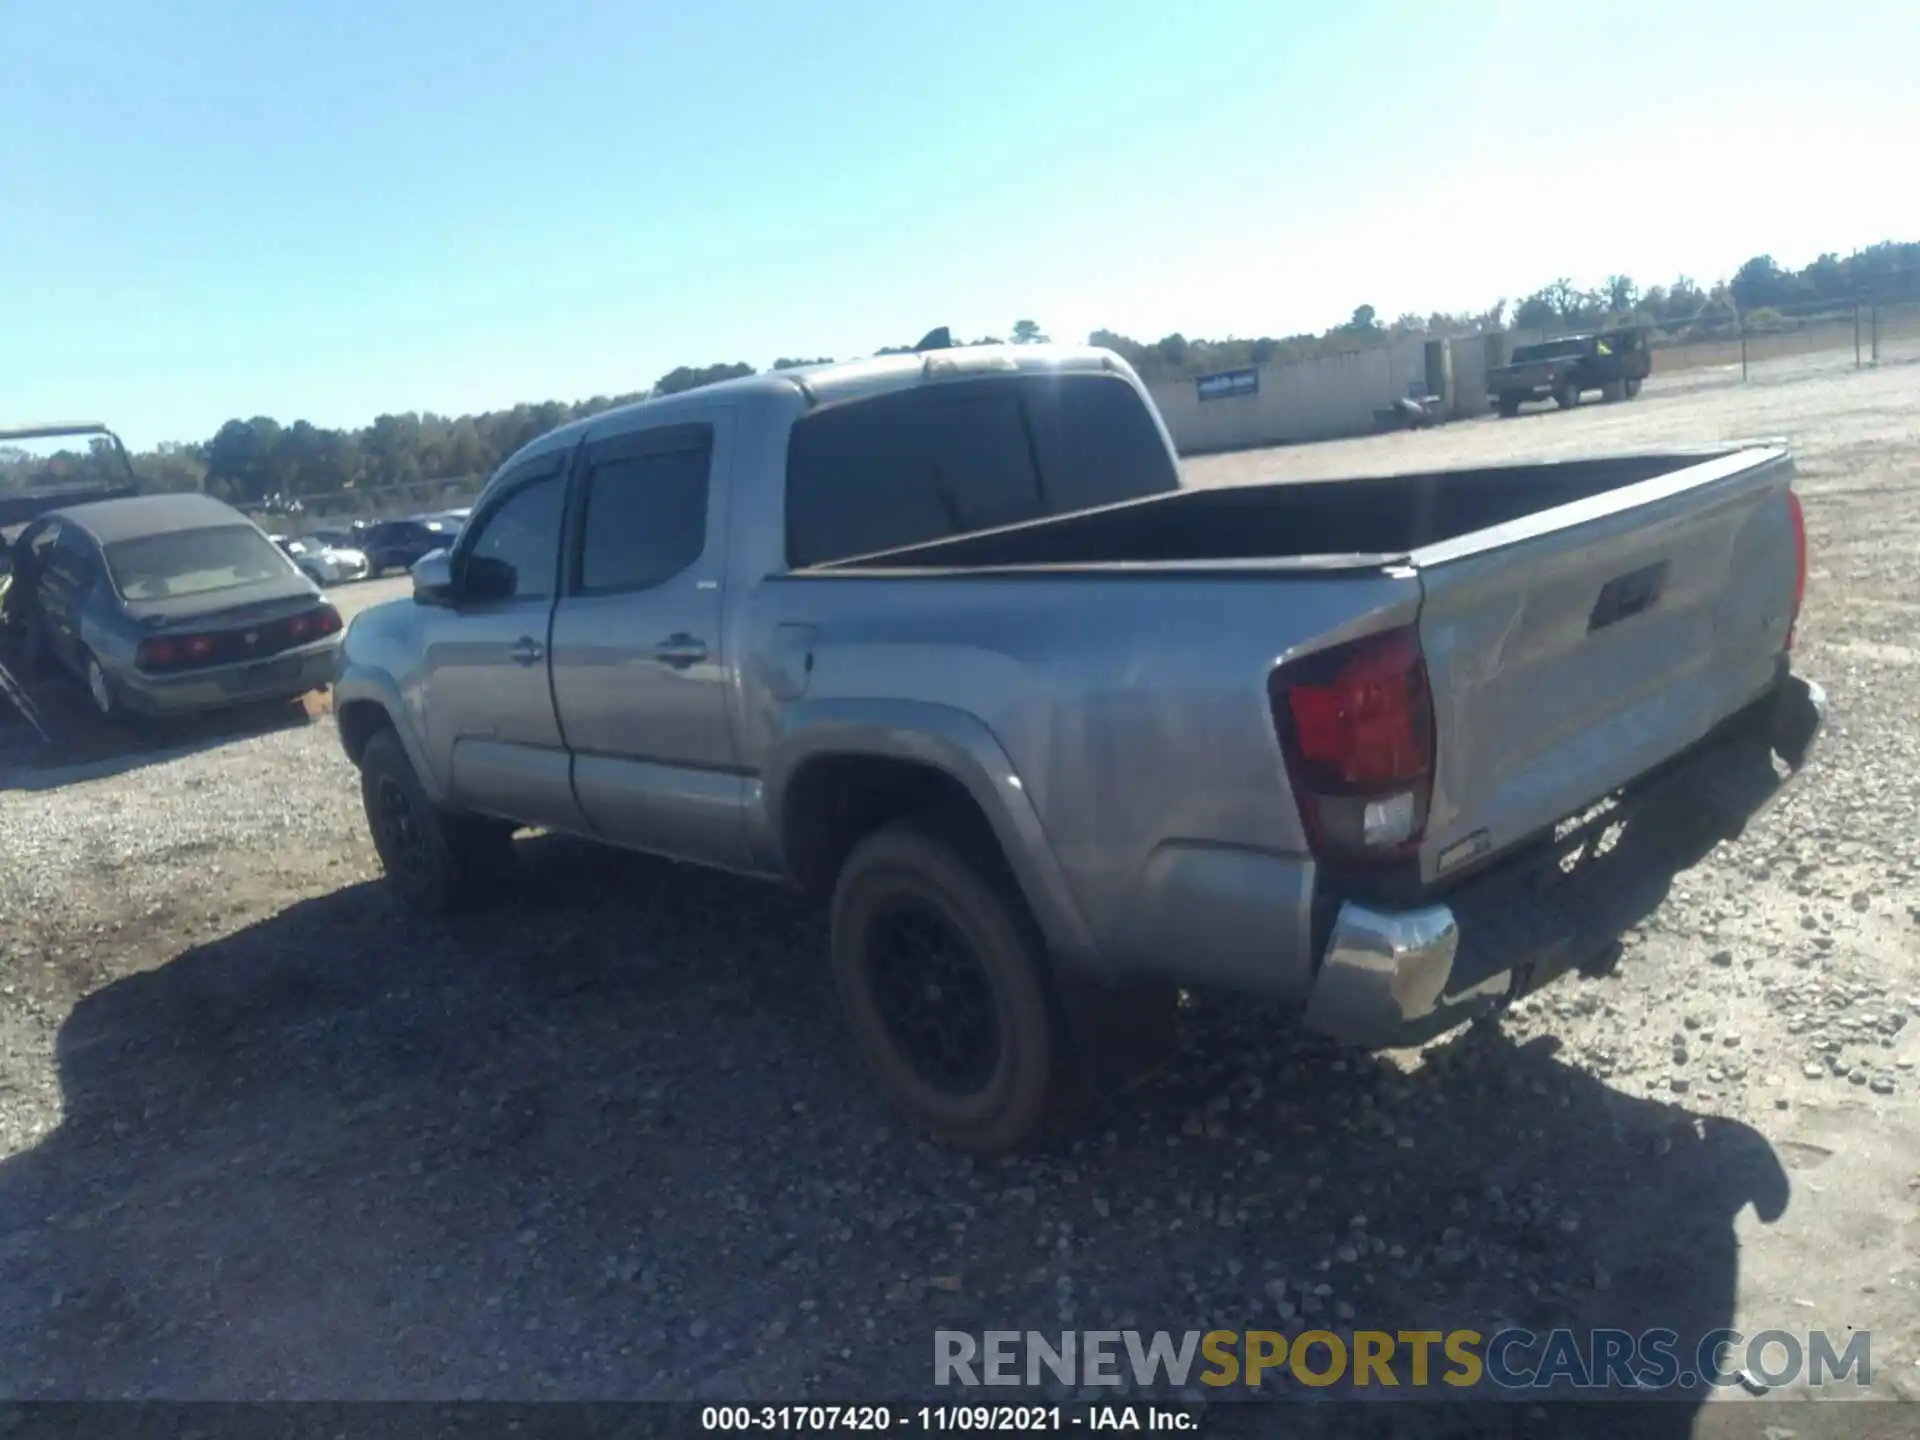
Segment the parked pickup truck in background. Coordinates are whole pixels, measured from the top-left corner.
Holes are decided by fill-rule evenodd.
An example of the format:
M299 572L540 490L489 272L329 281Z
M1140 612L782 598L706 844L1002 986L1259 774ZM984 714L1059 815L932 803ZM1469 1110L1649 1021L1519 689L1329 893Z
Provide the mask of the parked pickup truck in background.
M1509 364L1489 370L1487 383L1490 402L1503 417L1516 416L1523 403L1552 400L1563 410L1577 407L1586 393L1599 391L1608 402L1636 397L1652 367L1644 330L1625 329L1596 334L1571 336L1515 348Z
M1125 1079L1163 1044L1181 986L1281 996L1318 1029L1361 1047L1409 1044L1609 954L1616 936L1658 904L1672 875L1740 828L1807 757L1825 702L1787 663L1806 573L1804 528L1782 448L1633 456L1332 482L1185 489L1165 429L1129 367L1099 349L954 349L752 377L593 416L533 441L492 478L455 547L418 563L413 597L362 611L346 637L334 704L384 869L408 903L437 913L476 891L526 824L793 883L830 903L830 964L853 1037L894 1099L948 1143L991 1152L1021 1143L1068 1097Z

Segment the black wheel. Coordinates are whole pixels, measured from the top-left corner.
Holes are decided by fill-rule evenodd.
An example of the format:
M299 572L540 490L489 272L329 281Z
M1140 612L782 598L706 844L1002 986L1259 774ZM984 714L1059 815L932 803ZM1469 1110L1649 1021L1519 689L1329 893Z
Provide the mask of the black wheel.
M1642 380L1637 378L1629 378L1624 383L1624 391L1626 398L1631 399L1637 397L1642 387Z
M1498 414L1504 418L1513 418L1518 415L1521 407L1521 401L1518 397L1502 395L1498 404Z
M1578 381L1568 381L1556 392L1555 399L1557 406L1564 410L1570 410L1579 406L1581 402L1582 391Z
M880 830L857 845L841 870L832 904L831 948L836 987L857 1047L895 1101L946 1145L981 1153L1012 1151L1036 1137L1063 1096L1062 1048L1044 973L1044 945L1010 879L965 858L946 838L911 822Z
M482 894L487 880L497 878L512 856L512 828L503 822L449 815L434 805L422 786L396 733L383 729L370 739L360 760L363 804L374 843L387 877L408 907L426 916L444 915L465 906Z
M1623 380L1610 382L1602 388L1603 400L1609 403L1616 403L1627 399L1627 383Z
M325 580L318 570L309 566L302 566L301 570L304 576L317 586L324 588Z

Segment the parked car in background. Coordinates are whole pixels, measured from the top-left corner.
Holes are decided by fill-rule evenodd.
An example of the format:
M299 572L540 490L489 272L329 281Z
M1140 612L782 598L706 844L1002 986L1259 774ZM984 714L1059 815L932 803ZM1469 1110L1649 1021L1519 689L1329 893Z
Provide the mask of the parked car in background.
M62 668L82 680L98 713L172 714L296 697L331 682L342 619L307 576L247 517L217 499L199 494L160 494L74 505L49 512L25 527L13 544L6 616L29 671Z
M1588 392L1599 391L1608 402L1636 397L1652 366L1644 329L1628 328L1594 334L1569 336L1515 348L1507 365L1490 369L1486 383L1491 405L1504 417L1516 416L1524 403L1551 400L1562 409L1576 408Z
M427 515L398 520L375 522L368 526L358 545L369 563L370 575L376 578L392 569L408 569L427 553L450 546L458 533L459 524L440 515Z
M334 703L378 855L401 898L430 913L486 890L516 825L531 825L791 883L829 905L829 962L852 1036L889 1092L914 1119L954 1145L991 1152L1021 1143L1079 1086L1127 1075L1143 1035L1163 1043L1184 985L1290 1001L1311 1027L1358 1047L1414 1044L1603 957L1683 870L1744 825L1808 756L1825 701L1788 663L1807 572L1805 532L1783 449L1738 447L1328 481L1190 489L1143 386L1113 353L1017 346L944 350L754 377L609 411L550 432L505 462L454 549L414 568L414 596L361 611L344 641Z
M338 584L368 578L371 564L363 551L344 544L336 545L322 541L318 536L292 537L274 536L274 541L295 563L302 572L317 585Z

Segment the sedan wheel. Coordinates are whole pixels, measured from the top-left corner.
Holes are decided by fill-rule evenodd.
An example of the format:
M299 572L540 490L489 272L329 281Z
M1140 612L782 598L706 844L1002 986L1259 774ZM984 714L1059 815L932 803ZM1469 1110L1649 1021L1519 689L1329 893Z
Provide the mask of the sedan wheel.
M97 713L103 717L112 717L116 712L116 704L110 683L97 658L88 655L86 663L86 679L89 693Z

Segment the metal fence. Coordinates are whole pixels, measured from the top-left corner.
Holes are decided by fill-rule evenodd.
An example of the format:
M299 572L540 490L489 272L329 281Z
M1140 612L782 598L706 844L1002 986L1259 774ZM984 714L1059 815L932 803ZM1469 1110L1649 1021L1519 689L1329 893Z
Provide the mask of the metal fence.
M1776 362L1824 355L1857 368L1920 357L1920 301L1887 303L1866 299L1837 305L1826 303L1754 310L1738 316L1724 315L1706 318L1654 339L1656 374L1705 369L1738 369L1740 380L1752 379L1755 371Z

